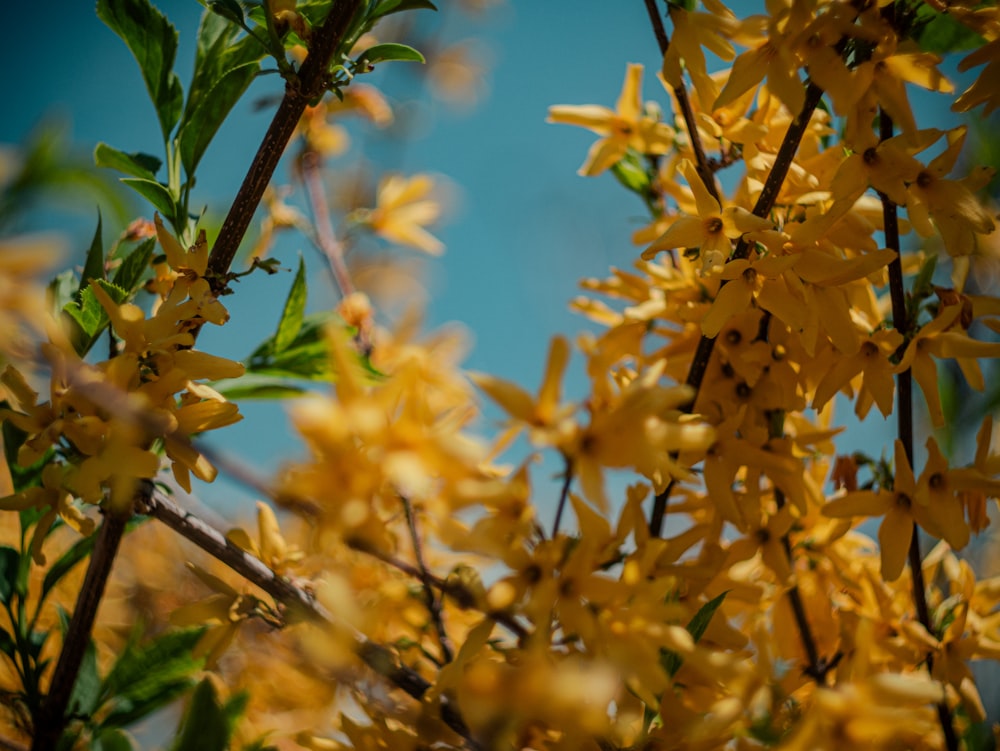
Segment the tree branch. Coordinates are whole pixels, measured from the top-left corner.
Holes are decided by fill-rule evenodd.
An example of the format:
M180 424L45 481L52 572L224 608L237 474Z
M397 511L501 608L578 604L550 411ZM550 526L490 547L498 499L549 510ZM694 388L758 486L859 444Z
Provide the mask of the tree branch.
M102 597L131 512L117 513L108 508L99 530L98 535L78 597L47 695L41 707L34 731L31 751L48 751L55 749L67 724L67 709ZM152 483L143 482L144 486Z
M894 328L902 335L903 341L897 354L902 354L913 325L907 314L901 259L897 207L885 193L878 192L882 205L886 247L895 251L897 255L888 267L890 292ZM913 426L912 371L908 368L897 374L897 424L898 436L903 445L907 459L913 466ZM908 553L915 608L919 621L929 633L933 633L931 623L922 568L923 563L919 537L919 527L914 523ZM945 700L937 704L937 711L948 751L957 751L959 744L950 710ZM879 136L882 141L892 138L894 130L892 119L884 110L880 110L879 121ZM927 654L927 669L933 672L933 654Z
M209 258L207 275L217 295L226 287L226 275L267 186L308 103L321 96L326 88L330 63L342 40L350 21L361 4L361 0L337 0L321 27L312 35L308 54L297 76L287 81L285 93L224 222Z
M197 517L181 509L170 499L158 493L154 493L136 509L155 518L230 568L286 606L310 618L342 629L347 628L319 603L312 594L276 574L256 557L232 543L220 532ZM373 670L413 698L419 701L430 687L430 683L415 671L399 662L391 650L372 641L358 631L352 632L356 654ZM470 749L480 748L453 703L441 697L441 717L445 724L462 737Z
M450 662L454 659L454 650L445 628L441 604L432 588L431 576L423 554L423 546L416 525L416 520L413 505L409 498L401 495L401 501L403 506L415 561L418 569L417 574L422 584L427 609L437 634L444 664Z

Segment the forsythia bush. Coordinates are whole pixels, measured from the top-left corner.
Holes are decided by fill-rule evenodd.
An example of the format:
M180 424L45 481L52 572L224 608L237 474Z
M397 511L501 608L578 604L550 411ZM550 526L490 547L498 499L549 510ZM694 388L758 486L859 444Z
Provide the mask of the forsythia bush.
M345 261L345 246L362 232L436 256L443 246L428 230L441 212L431 177L385 175L370 201L339 205L326 196L324 160L351 148L341 121L351 114L382 128L394 119L391 103L361 77L382 61L423 61L417 49L390 40L400 18L435 7L425 0L208 1L187 91L172 70L178 34L149 0L98 0L98 14L135 54L161 126L163 159L99 144L94 155L148 202L147 212L106 247L100 224L81 272L65 271L45 290L38 285L55 261L49 241L32 237L0 239L5 479L0 567L0 689L4 749L136 749L136 724L183 697L173 749L842 749L983 749L996 747L971 664L1000 658L1000 579L979 579L961 552L989 523L988 500L1000 497L1000 466L990 415L981 422L972 463L953 462L935 435L915 436L915 414L943 428L942 365L975 391L985 388L980 359L1000 357L1000 301L969 272L995 242L995 208L977 199L994 172L961 161L968 130L923 128L907 99L911 86L926 88L972 119L1000 107L1000 9L990 3L895 0L767 0L765 14L741 19L720 2L646 1L652 33L636 45L660 44L662 71L627 64L616 105L553 105L550 122L587 128L597 136L579 171L587 177L610 173L649 210L632 266L586 281L573 307L601 326L601 333L553 339L536 393L484 373L463 373L452 334L421 335L411 318L389 328ZM284 397L307 454L258 488L257 529L217 530L171 497L216 477L218 463L198 437L240 421L239 400ZM202 328L227 324L226 296L239 276L276 270L267 255L274 233L299 229L320 249L343 296L334 312L305 316L306 270L300 264L276 330L241 364L199 349ZM218 127L269 57L285 81L285 96L214 243L190 208L196 168ZM839 445L836 405L896 419L896 441L877 457ZM564 467L554 520L541 518L529 460L507 467L503 453L518 435ZM445 48L431 87L461 101L477 74L463 48ZM580 403L564 399L561 382L574 347L585 359L590 391ZM307 213L270 180L287 145ZM986 66L963 93L941 72L942 56L957 51L959 71ZM259 204L263 218L247 272L231 266ZM495 438L475 422L484 396L507 416ZM706 50L729 66L710 73Z

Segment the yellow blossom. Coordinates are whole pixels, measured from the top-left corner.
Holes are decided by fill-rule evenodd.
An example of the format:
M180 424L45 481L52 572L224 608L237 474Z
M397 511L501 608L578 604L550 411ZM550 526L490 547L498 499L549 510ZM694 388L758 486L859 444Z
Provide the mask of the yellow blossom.
M674 131L669 126L642 113L641 82L643 66L636 64L629 64L624 83L615 110L595 105L576 106L564 105L550 107L547 121L584 127L602 136L591 148L578 173L586 177L598 175L618 162L630 147L641 154L664 154L670 149L674 139Z

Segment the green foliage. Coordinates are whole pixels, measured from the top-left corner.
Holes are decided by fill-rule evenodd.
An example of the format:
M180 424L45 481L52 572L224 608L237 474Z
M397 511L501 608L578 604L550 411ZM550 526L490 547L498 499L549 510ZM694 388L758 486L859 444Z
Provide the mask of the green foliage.
M152 181L156 181L155 174L161 164L160 160L150 155L138 153L128 154L112 147L100 141L94 149L94 163L99 167L114 169L127 175Z
M700 641L716 611L721 605L729 591L719 595L703 605L693 617L686 627L687 631L691 634L695 643ZM661 653L661 665L669 676L673 677L683 664L683 658L675 652L663 649Z
M11 598L17 587L17 580L20 563L20 552L8 546L0 546L0 604L6 605L11 602Z
M178 132L182 162L189 176L193 174L208 145L231 110L260 70L259 62L268 51L253 35L236 40L240 29L218 14L218 6L229 4L217 3L210 8L215 12L204 13L198 33L194 70Z
M180 81L172 69L178 42L178 33L164 15L146 0L98 0L97 13L100 19L125 42L137 61L150 98L157 112L165 144L181 113L183 94Z
M78 354L83 355L87 353L110 322L108 315L94 293L91 285L81 290L79 301L68 302L62 309L71 325L70 338ZM98 280L92 283L99 285L115 303L119 304L125 301L129 294L126 290L102 280Z
M370 14L371 18L380 18L395 13L405 11L421 9L437 10L436 6L428 0L378 0Z
M285 351L295 339L301 330L307 301L307 292L304 260L300 255L298 270L286 300L274 339L274 351L279 352Z
M125 290L130 298L138 289L148 268L155 249L155 240L151 238L141 243L124 258L116 271L112 281L112 286Z
M77 292L78 296L91 280L105 280L105 259L102 240L102 217L98 211L98 222L92 242L87 254L80 280L80 285Z
M380 62L391 61L413 61L422 63L426 62L424 56L417 50L405 44L393 43L382 43L369 48L358 57L357 65L363 69L365 64L372 65Z
M911 28L911 35L923 51L939 54L969 50L981 44L983 39L977 34L948 14L939 12L921 1L914 10L913 26Z
M243 712L247 698L245 694L238 695L223 704L219 702L212 684L208 679L204 679L198 685L193 694L190 705L181 721L175 741L171 747L172 751L227 751L236 722Z

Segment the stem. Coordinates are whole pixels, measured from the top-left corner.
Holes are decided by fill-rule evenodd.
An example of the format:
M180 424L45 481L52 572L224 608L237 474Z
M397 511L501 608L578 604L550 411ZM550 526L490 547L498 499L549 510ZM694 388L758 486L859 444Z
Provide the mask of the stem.
M897 256L888 267L890 292L894 327L903 337L900 352L905 348L907 338L912 330L912 323L907 316L901 259L897 207L884 193L878 192L882 204L886 246L896 252ZM897 422L898 436L903 445L906 456L912 467L913 461L913 426L912 371L908 368L897 374ZM931 623L922 568L922 556L919 537L919 527L914 524L908 554L912 583L915 609L919 621L929 633L933 633ZM937 712L948 751L958 751L959 744L950 710L945 700L937 703ZM892 138L894 129L891 117L884 111L880 110L879 123L880 141ZM928 654L926 660L929 673L933 671L933 654Z
M713 170L706 156L700 137L692 107L685 86L681 85L672 89L679 105L695 158L695 167L698 174L710 194L721 204L721 200L716 183ZM665 56L669 48L669 39L654 0L644 0L645 4L659 47L661 55Z
M94 548L49 688L48 694L41 707L31 747L32 751L49 751L56 748L67 723L66 712L102 597L131 512L119 515L109 510L102 522Z
M419 578L423 586L425 603L436 631L444 663L450 663L454 658L454 650L445 628L440 600L436 596L431 584L430 574L423 555L423 546L416 525L416 519L412 503L409 498L401 495L401 501L403 506L414 555L418 569Z
M820 685L826 685L826 677L830 670L835 667L841 657L839 653L831 660L821 657L809 623L802 598L797 584L793 584L787 593L793 612L802 644L808 660L808 665L804 672L811 677ZM770 413L769 438L783 438L785 413L780 410ZM780 540L790 567L794 565L790 535L787 531ZM785 494L775 486L774 494L778 512L786 505Z
M573 466L572 461L568 456L564 455L564 472L563 479L551 536L554 538L558 533L569 492L569 488L572 482L573 476Z
M662 530L669 499L676 481L673 477L663 491L655 496L654 503L649 522L649 531L652 536L658 538L662 536Z
M266 188L308 103L322 95L325 89L329 65L342 40L351 19L361 4L361 0L339 0L334 5L321 26L312 36L309 51L297 77L287 79L285 93L224 222L209 258L207 275L217 295L226 288L226 275Z
M316 242L330 266L331 272L343 298L355 293L355 288L345 261L343 245L336 239L327 205L327 197L321 172L322 164L322 155L317 151L307 148L302 153L299 161L303 182L308 196L316 230ZM357 343L361 352L370 354L372 349L371 334L360 326L357 335Z
M180 509L173 501L155 492L140 504L138 511L154 517L286 606L294 609L311 618L342 629L346 628L307 591L280 577L257 558L229 541L223 534L197 517ZM413 698L419 701L430 687L430 683L410 667L400 665L391 650L370 640L359 631L352 632L356 653L369 667ZM454 704L441 696L441 720L463 738L470 749L481 748L468 729Z
M440 579L429 572L423 573L417 568L408 563L388 554L373 548L368 547L355 541L348 545L353 549L373 557L411 577L418 579L424 578L432 586L456 599L463 608L474 609L479 609L476 596L462 584ZM504 611L482 610L485 615L506 628L523 643L531 634L520 622Z

